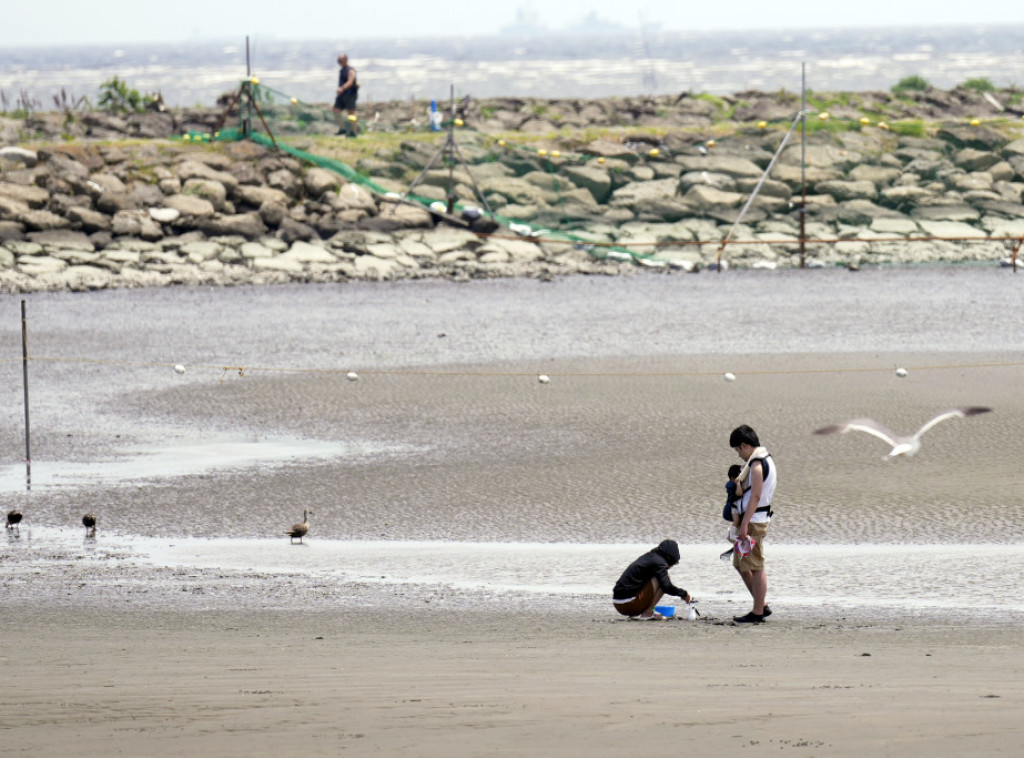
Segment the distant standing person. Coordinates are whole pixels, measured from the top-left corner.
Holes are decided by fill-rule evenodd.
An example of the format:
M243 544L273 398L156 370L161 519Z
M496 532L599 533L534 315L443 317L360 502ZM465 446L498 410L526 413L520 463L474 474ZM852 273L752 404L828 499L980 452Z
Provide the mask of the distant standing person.
M772 514L771 505L777 483L777 473L775 463L768 451L761 445L757 434L750 426L742 425L733 430L728 443L745 463L739 475L740 482L743 489L738 505L739 522L736 528L738 541L751 537L755 543L752 550L744 557L737 548L733 556L733 565L739 573L753 600L753 608L747 615L733 618L736 623L760 623L773 613L766 603L767 579L764 557L764 539L767 534Z
M613 604L619 613L628 617L661 618L654 611L655 606L664 594L678 596L688 603L691 599L689 593L673 585L667 570L679 562L680 554L677 542L673 540L664 540L656 547L638 558L627 567L613 588Z
M355 137L358 132L356 117L356 106L359 86L358 84L356 70L348 65L348 54L340 54L337 60L340 67L338 85L333 110L337 122L339 126L338 135L345 134L349 137ZM343 115L343 111L347 111L347 116Z

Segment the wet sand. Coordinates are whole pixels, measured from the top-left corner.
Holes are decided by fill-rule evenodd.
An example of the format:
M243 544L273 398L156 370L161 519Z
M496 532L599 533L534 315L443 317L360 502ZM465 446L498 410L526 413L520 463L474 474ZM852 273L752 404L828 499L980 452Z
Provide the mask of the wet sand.
M146 529L160 536L172 529L166 510L223 503L227 544L252 557L282 545L244 542L250 532L280 532L296 507L281 509L287 491L320 492L317 521L301 559L332 546L342 567L363 538L454 540L449 551L422 561L443 578L410 583L380 554L380 581L346 581L297 560L290 569L244 570L245 557L169 562L185 535L150 538L163 552L136 545L126 536L138 488L110 487L98 541L67 536L61 548L43 527L23 526L22 540L6 550L0 645L5 681L0 706L6 728L0 755L372 755L408 751L421 755L606 755L638 750L735 751L748 755L1008 755L1024 730L1016 716L1024 704L1019 603L1000 613L999 597L1016 594L1020 568L1018 503L1004 495L1020 468L1007 441L1024 421L1024 401L1006 377L1021 370L1007 366L914 371L903 381L889 371L815 374L819 365L863 364L863 357L787 356L785 374L777 357L747 358L737 383L726 383L716 374L736 361L689 360L690 377L658 375L678 365L650 362L642 391L621 392L620 366L578 363L543 386L531 377L363 377L358 402L345 404L360 433L387 428L425 457L341 465L319 462L241 474L174 478L174 487L149 487ZM459 539L497 540L530 570L528 549L507 540L542 535L585 543L587 534L626 553L663 536L693 538L676 573L682 583L698 581L705 615L700 621L630 622L618 619L595 586L569 597L540 589L489 591L446 584L472 556ZM745 610L738 582L725 565L716 565L718 471L732 461L720 437L735 418L772 432L769 443L786 466L772 538L778 567L773 620L756 629L732 626L731 615ZM998 412L934 430L914 461L882 462L883 446L870 438L814 438L809 428L870 409L906 427L961 398L998 407ZM230 406L260 418L284 412L270 398L299 394L309 408L276 427L286 433L328 412L340 395L334 378L272 378L235 386ZM39 498L43 519L68 519L73 504L95 504L95 492ZM573 580L609 585L615 566L566 562ZM850 592L853 605L785 598L813 591L815 565L822 566L822 592ZM987 364L1000 356L915 355L917 366ZM443 445L433 427L417 429L401 419L424 410L447 420ZM891 543L891 572L848 546ZM953 542L991 543L991 554L958 559ZM928 579L931 561L953 594L949 601ZM544 419L563 429L550 443L536 431ZM976 594L990 598L985 612L962 609ZM813 551L795 572L793 548ZM1015 553L1008 570L998 546ZM196 401L196 418L215 411ZM165 398L182 408L177 389ZM323 500L339 492L336 510ZM718 450L711 462L697 451Z
M528 351L487 362L362 362L357 383L340 371L249 372L245 378L196 367L183 377L138 366L114 375L108 366L39 372L39 460L92 463L98 477L0 497L27 512L21 535L0 545L1 755L353 755L609 754L652 749L708 754L739 749L745 755L1013 755L1022 732L1021 568L1019 431L1024 425L1021 338L1009 333L1004 350L980 340L977 349L894 350L844 352L827 348L836 334L807 322L808 349L767 355L745 353L646 355L621 346L602 355L601 334L579 328L582 350L595 343L594 357ZM724 524L718 517L731 427L751 423L777 457L781 482L768 550L773 619L754 629L730 624L747 603L735 575L717 560ZM615 616L606 597L621 565L666 536L684 543L683 561L672 575L701 598L701 621L628 622ZM884 444L864 436L815 437L815 427L868 414L909 432L942 407L990 404L994 413L940 425L913 460L883 462ZM291 450L281 440L309 442L310 456L260 457L146 480L103 465L156 451L180 462L198 445L225 452L224 440ZM151 340L176 363L199 329L192 323L187 340L139 326L103 358L113 363ZM316 356L311 337L282 327L272 356L255 356L254 365L302 365L295 356ZM309 505L316 512L307 545L290 547L282 532ZM86 509L100 513L99 537L85 541L78 520ZM986 323L961 314L960 325L936 327L962 336ZM6 449L18 449L14 411L0 437ZM923 330L944 312L938 302L919 311ZM430 315L408 323L438 340ZM46 347L74 354L76 334ZM373 330L353 351L371 355ZM250 294L227 295L226 309Z
M131 756L362 755L615 755L643 750L710 755L733 750L745 755L856 756L1013 755L1022 733L1019 717L1024 701L1020 646L1015 630L915 624L780 621L749 629L698 622L632 622L551 614L346 611L342 613L295 612L49 611L3 613L3 734L0 755Z

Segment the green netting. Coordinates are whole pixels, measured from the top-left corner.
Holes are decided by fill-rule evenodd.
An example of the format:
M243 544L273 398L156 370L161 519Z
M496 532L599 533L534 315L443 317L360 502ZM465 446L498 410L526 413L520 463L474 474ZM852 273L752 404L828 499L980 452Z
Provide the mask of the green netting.
M306 162L336 173L350 182L355 183L386 199L395 200L396 193L382 186L344 162L337 159L319 155L294 147L281 139L251 130L247 135L240 126L221 130L213 135L192 132L188 137L193 141L234 141L249 139L268 148L280 150ZM515 218L491 212L487 214L498 223L514 231L517 236L571 244L580 249L586 249L591 256L601 259L609 257L622 260L629 259L652 259L651 255L628 250L624 247L595 242L583 236L564 230L543 228ZM411 193L400 195L403 200L414 202L429 210L437 201ZM456 202L453 207L460 212L477 205L465 202ZM564 209L564 200L559 189L560 185L557 178L553 182L561 204ZM549 162L548 171L557 177L556 166Z
M334 172L348 181L359 185L388 201L405 200L430 209L439 201L410 192L399 194L389 190L341 160L311 153L288 144L278 126L290 123L320 124L318 134L332 133L336 125L332 111L324 106L305 103L282 92L252 80L242 82L237 100L239 127L224 128L215 134L191 133L184 138L196 141L249 139L267 147L280 150L308 163ZM561 213L560 223L542 225L493 212L476 187L477 202L457 201L452 207L460 212L470 207L479 207L497 222L521 237L570 244L587 251L592 257L649 262L656 258L655 254L630 250L625 246L591 239L581 230L572 228L578 223L570 219L563 187L576 187L558 171L564 165L584 165L596 161L593 155L568 151L533 149L495 138L487 159L500 162L513 158L543 161L542 167L552 177L552 187L558 201L554 205ZM669 158L663 147L640 139L632 145L639 160ZM360 131L429 131L426 119L417 130L373 122L360 125ZM462 126L461 121L451 118L442 125L447 130ZM759 122L757 129L775 128L783 123ZM274 133L273 137L258 130L261 124ZM446 155L447 162L455 162L454 150ZM681 239L677 245L696 244ZM712 149L715 143L710 139L705 145ZM464 165L468 172L472 173L472 166ZM557 213L544 219L550 222ZM604 158L595 158L600 164Z

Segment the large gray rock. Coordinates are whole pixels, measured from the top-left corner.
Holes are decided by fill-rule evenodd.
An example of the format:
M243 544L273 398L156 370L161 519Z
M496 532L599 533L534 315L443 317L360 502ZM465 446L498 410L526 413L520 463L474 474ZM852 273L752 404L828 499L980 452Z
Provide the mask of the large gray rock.
M302 185L298 178L290 170L282 168L269 173L267 177L267 184L272 188L277 189L285 193L288 197L297 198L301 195Z
M759 193L760 197L767 197L778 198L784 201L788 201L792 196L792 191L789 186L779 180L767 179L761 183ZM749 196L758 185L759 180L752 178L736 179L735 185L735 189L741 193Z
M92 174L88 180L100 188L100 194L108 193L127 194L128 190L126 186L122 180L113 174L102 172Z
M820 182L836 180L842 180L846 174L836 168L825 168L808 166L803 169L798 165L776 164L771 174L772 178L784 182L795 192L800 191L802 181L806 181L808 188L812 187Z
M965 204L953 204L949 205L930 205L918 206L911 211L911 216L924 227L924 221L950 222L954 223L972 221L979 219L981 214L977 209Z
M952 238L974 238L987 236L983 231L974 227L969 224L955 221L947 221L919 219L918 224L926 234L930 236Z
M10 198L26 205L31 208L37 209L45 207L49 201L50 197L50 193L46 190L39 187L16 184L8 182L0 182L0 197Z
M201 219L199 227L208 237L219 236L237 235L249 240L257 239L266 233L267 229L259 214L254 212L240 214L224 215Z
M95 246L89 237L83 233L64 229L56 229L29 233L28 238L42 247L44 251L49 252L60 250L66 251L71 250L91 253L95 251Z
M635 151L631 150L620 143L602 140L597 140L590 143L580 150L584 154L607 159L615 159L624 161L630 164L637 162L640 158Z
M644 205L654 200L662 200L675 197L677 185L676 180L670 178L645 182L632 182L614 191L610 202L611 206L627 208L635 212Z
M1001 159L999 155L991 152L978 150L974 148L964 148L955 155L953 160L954 164L968 172L984 171L999 162Z
M0 243L10 240L21 240L24 235L24 228L22 224L16 221L6 220L0 220Z
M888 186L897 180L900 176L902 172L898 168L865 164L860 164L852 169L848 174L848 179L856 181L868 181L877 186Z
M149 208L148 212L151 218L155 221L162 224L168 224L173 223L180 218L181 212L176 208Z
M838 145L826 144L819 145L811 144L806 146L805 156L806 154L805 166L826 169L834 169L844 173L853 167L863 162L863 157L856 151L841 149ZM790 143L779 158L779 164L784 165L799 167L804 154L799 144Z
M127 210L116 213L112 218L110 230L113 234L120 236L137 237L150 242L158 240L164 236L159 224L154 221L147 210Z
M279 227L278 236L284 241L289 244L299 241L309 241L318 238L316 230L310 225L286 216L279 222Z
M1000 161L987 169L987 172L991 175L994 182L1007 182L1012 181L1016 173L1012 166L1007 161Z
M325 192L338 189L342 185L343 181L337 174L328 170L317 167L307 169L303 177L303 181L307 194L314 198L318 198Z
M67 209L66 217L79 226L87 232L106 231L111 229L111 219L108 215L83 207L77 206Z
M832 195L838 202L861 199L873 200L878 194L877 188L874 183L866 180L852 181L833 180L818 183L813 186L816 193Z
M707 185L693 185L686 193L683 198L684 202L702 209L716 207L733 208L738 207L746 201L747 196L737 192L726 192Z
M205 217L212 216L215 212L214 206L207 200L194 196L183 194L168 197L164 199L165 206L179 211L184 216Z
M22 214L30 210L28 204L23 201L0 194L0 219L7 220L15 220Z
M507 177L509 178L492 178L482 180L480 184L481 190L486 194L493 192L499 193L509 200L511 204L522 205L538 205L543 204L543 190L522 178Z
M983 191L991 191L993 183L993 177L988 172L982 171L973 171L969 173L958 173L950 175L946 180L947 186L960 192Z
M29 210L17 216L17 220L24 224L28 229L33 230L45 231L69 228L72 224L67 218L58 215L46 210Z
M156 185L139 182L134 182L128 195L137 208L160 205L163 202L164 194Z
M227 190L223 184L215 180L198 178L191 178L186 180L182 189L182 194L195 196L209 201L217 212L224 211L227 198Z
M104 192L95 200L96 208L101 211L109 215L113 215L118 212L137 208L137 204L130 195L126 193Z
M735 178L746 177L760 177L763 173L763 169L753 162L744 158L725 156L710 155L706 156L681 156L676 158L676 162L682 166L684 172L703 171L724 174Z
M908 209L914 207L923 200L932 197L932 193L922 187L914 185L903 185L884 188L881 192L880 202L886 206L901 209Z
M0 160L23 165L29 168L36 166L38 159L38 154L34 151L27 148L15 146L4 146L0 148Z
M366 189L360 185L352 183L347 183L339 191L328 195L331 207L337 211L346 210L361 210L371 215L377 215L377 204L372 194Z
M288 211L287 206L283 203L268 199L261 204L258 211L264 222L270 227L278 227L288 216Z
M190 179L195 178L212 180L221 183L232 195L238 186L238 181L231 173L218 170L198 160L185 160L175 166L174 170L178 178L184 182Z
M563 171L567 178L577 186L588 191L596 202L604 204L610 195L612 184L610 176L606 170L590 166L569 166L564 167Z
M682 195L693 185L707 185L723 191L737 191L737 180L725 174L705 171L692 171L681 174L677 187L677 193ZM744 180L756 182L758 180L749 177Z
M287 207L290 201L287 195L281 190L263 186L241 185L236 188L232 193L233 197L239 202L257 208L261 207L265 202L270 201Z
M281 254L280 258L297 262L302 264L315 263L324 263L328 264L337 262L338 258L323 246L311 244L304 241L296 241L291 246L288 251Z

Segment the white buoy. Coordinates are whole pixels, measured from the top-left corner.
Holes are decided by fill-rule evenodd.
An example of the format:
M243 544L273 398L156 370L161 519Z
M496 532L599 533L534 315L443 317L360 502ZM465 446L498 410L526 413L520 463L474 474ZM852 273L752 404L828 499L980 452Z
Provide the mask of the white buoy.
M179 374L183 374L187 371L186 370L185 366L181 364L175 364L174 369L175 373Z
M728 382L732 382L736 380L736 375L731 372L726 372L723 376L724 380Z
M551 381L549 376L545 374L542 374L537 377L540 384L547 384Z
M895 375L900 378L906 377L909 374L905 368L900 367L895 370Z
M346 376L346 378L350 381L356 381L359 379L359 375L355 372L348 372Z

